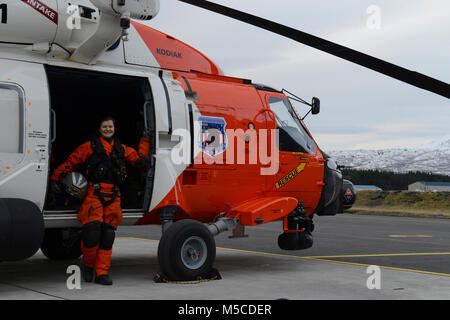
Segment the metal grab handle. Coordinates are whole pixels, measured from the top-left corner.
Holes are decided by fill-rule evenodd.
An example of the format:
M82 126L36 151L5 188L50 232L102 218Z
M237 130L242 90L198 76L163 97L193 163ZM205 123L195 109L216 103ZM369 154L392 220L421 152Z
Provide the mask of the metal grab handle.
M152 104L148 101L146 101L143 106L143 110L144 122L144 128L147 129L148 129L147 114L147 108L149 104Z
M56 112L52 109L50 110L51 114L51 133L53 133L51 137L50 142L53 143L56 139Z

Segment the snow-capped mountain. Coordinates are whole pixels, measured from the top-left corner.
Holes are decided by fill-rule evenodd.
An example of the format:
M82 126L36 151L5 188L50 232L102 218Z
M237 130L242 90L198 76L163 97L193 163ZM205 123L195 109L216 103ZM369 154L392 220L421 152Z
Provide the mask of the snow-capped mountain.
M450 134L443 137L430 143L416 148L416 149L425 150L438 150L446 152L450 152Z
M410 147L374 150L334 150L327 152L330 156L334 158L340 166L351 167L357 169L375 169L388 171L401 172L415 171L430 172L436 174L450 175L450 134L428 144L417 147Z

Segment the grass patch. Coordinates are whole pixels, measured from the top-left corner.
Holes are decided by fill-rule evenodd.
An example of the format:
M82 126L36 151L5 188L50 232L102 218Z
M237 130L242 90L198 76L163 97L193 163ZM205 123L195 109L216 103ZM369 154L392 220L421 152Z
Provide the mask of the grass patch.
M358 191L356 201L353 207L345 212L354 213L369 213L369 212L381 214L381 213L397 215L414 216L435 217L450 218L450 192L423 192L401 191Z

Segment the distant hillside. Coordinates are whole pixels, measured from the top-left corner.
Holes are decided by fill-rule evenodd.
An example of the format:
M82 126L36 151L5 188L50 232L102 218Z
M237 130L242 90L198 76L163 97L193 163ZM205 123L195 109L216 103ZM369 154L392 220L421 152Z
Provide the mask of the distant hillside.
M353 184L362 185L375 185L385 190L407 190L409 184L420 181L450 182L450 176L445 175L441 175L423 172L414 172L402 173L378 170L360 170L345 168L341 168L345 180L346 179L352 181Z
M339 165L356 169L369 170L382 170L394 172L408 172L410 171L429 172L434 174L450 176L450 134L426 145L413 148L409 147L388 149L372 150L342 150L326 151L326 153L336 160Z

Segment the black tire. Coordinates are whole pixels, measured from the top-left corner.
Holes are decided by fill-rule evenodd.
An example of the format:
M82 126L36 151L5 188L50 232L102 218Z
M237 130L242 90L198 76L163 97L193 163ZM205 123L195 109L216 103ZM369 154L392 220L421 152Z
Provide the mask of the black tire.
M313 239L312 235L310 231L305 231L300 233L283 233L279 235L278 240L278 244L281 250L301 250L310 248L313 244Z
M160 270L169 280L178 281L190 281L208 277L211 273L216 254L216 249L214 237L205 225L197 221L189 219L185 219L176 222L169 227L162 236L158 248L158 258Z
M52 260L71 260L79 258L82 254L81 249L81 240L80 231L77 229L46 229L43 242L41 246L41 250L46 257Z

